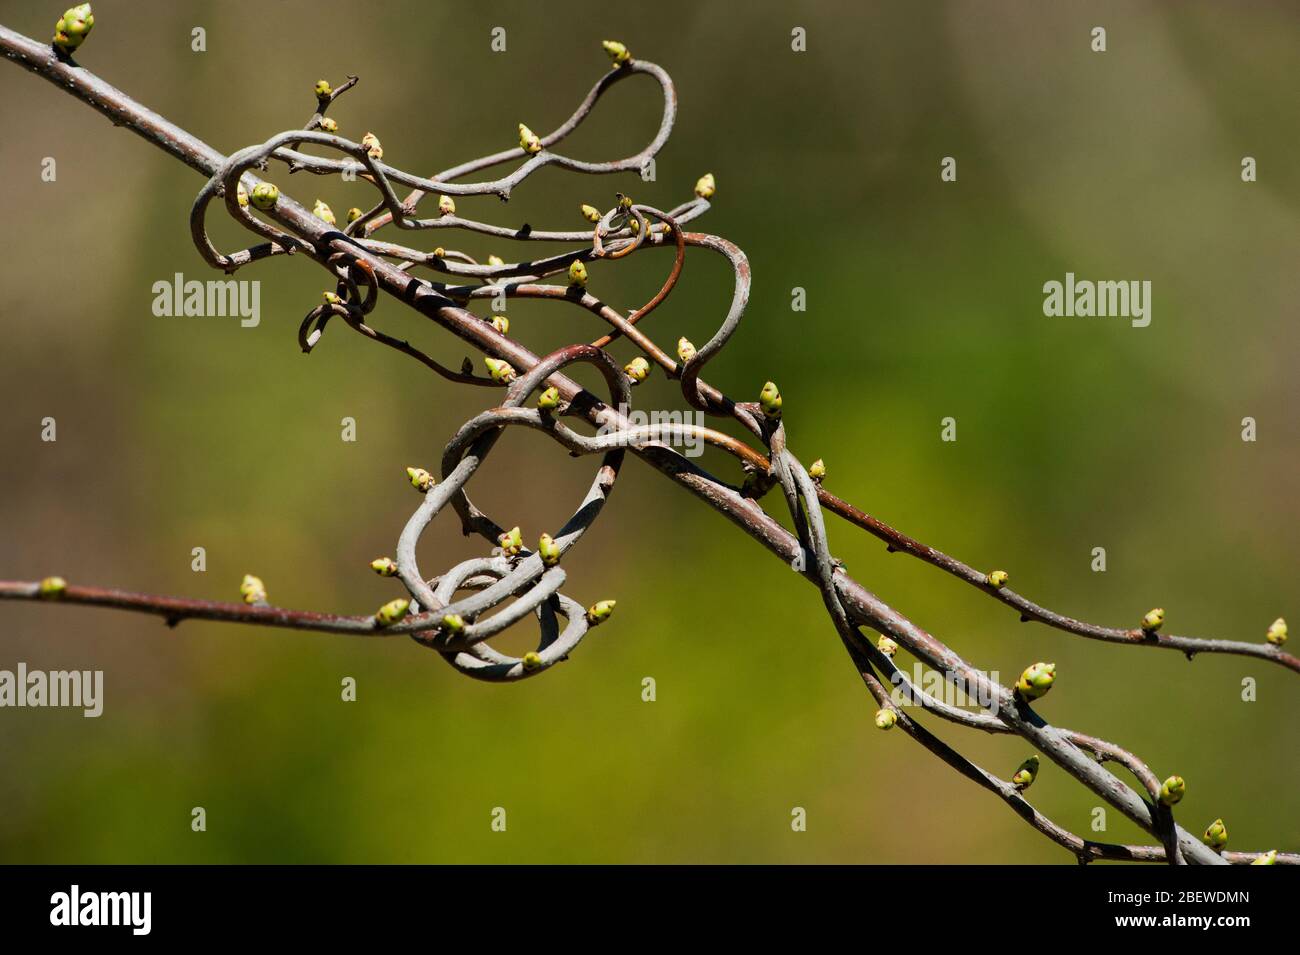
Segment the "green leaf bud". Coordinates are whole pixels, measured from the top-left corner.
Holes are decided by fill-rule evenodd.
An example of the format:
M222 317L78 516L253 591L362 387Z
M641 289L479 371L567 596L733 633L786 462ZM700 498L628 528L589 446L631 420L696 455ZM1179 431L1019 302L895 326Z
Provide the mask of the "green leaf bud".
M1012 778L1012 783L1018 791L1023 791L1034 783L1040 767L1040 758L1036 755L1030 755L1020 766Z
M517 556L521 551L523 546L521 530L519 526L516 526L511 529L502 533L498 537L498 541L501 547L502 555L509 557Z
M542 147L541 141L529 127L522 123L518 124L519 138L519 145L527 154L535 154L541 151Z
M269 182L259 182L253 189L250 196L253 206L260 211L268 211L274 208L279 198L279 191L277 186Z
M559 407L560 399L558 388L552 386L547 388L539 395L538 402L538 409L544 412L553 412Z
M67 584L64 578L57 576L51 576L43 579L39 582L38 589L38 596L43 599L57 599L62 596L66 591Z
M491 376L495 381L507 384L515 380L516 373L512 366L506 361L492 358L487 356L484 360Z
M1185 781L1181 776L1171 775L1161 784L1159 792L1159 802L1166 806L1173 806L1182 800L1186 791Z
M414 488L422 492L426 492L437 483L433 475L425 469L417 467L406 467L406 473L411 484Z
M1037 662L1025 669L1016 684L1016 690L1023 700L1031 701L1042 697L1049 691L1054 682L1056 673L1056 665L1052 663Z
M406 598L398 598L384 604L379 608L374 617L376 623L381 627L386 627L397 623L404 619L409 611L410 601Z
M631 55L627 47L622 42L611 40L602 40L602 47L616 66L621 66L631 60Z
M1202 837L1202 841L1214 851L1219 852L1228 844L1228 832L1222 819L1218 818L1208 827Z
M239 591L244 602L250 605L267 602L267 592L263 582L259 577L249 574L245 574L241 582Z
M587 623L593 627L598 625L606 620L611 616L616 604L616 600L602 600L589 607L585 615Z
M637 356L624 366L624 370L633 383L638 383L646 380L650 372L650 366L647 360L641 356Z

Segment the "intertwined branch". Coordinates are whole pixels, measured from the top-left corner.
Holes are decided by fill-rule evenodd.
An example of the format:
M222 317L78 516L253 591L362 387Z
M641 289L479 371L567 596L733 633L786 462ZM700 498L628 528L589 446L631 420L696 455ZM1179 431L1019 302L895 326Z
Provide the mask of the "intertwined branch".
M566 122L540 138L521 124L519 145L422 178L383 162L382 144L370 133L359 143L339 135L326 110L357 78L336 88L317 83L317 108L307 123L225 156L74 63L70 55L90 28L50 47L0 27L0 47L7 58L48 80L209 177L192 207L191 232L198 251L212 267L231 273L259 259L283 255L307 257L327 269L335 287L304 319L297 337L304 352L317 346L332 319L409 356L451 382L504 389L502 401L463 424L443 449L439 480L419 467L407 472L424 497L400 535L394 556L372 564L380 574L397 577L408 593L371 615L341 616L272 607L260 579L246 577L242 603L222 603L79 586L52 577L40 582L0 582L0 597L113 607L162 615L171 624L197 618L371 636L407 634L471 677L502 682L537 676L568 656L592 627L611 616L613 600L585 608L559 590L567 582L561 559L590 528L610 493L628 451L710 505L817 586L834 627L877 706L876 726L898 727L954 769L1000 797L1029 824L1084 863L1099 859L1202 864L1300 862L1298 854L1225 851L1219 820L1202 838L1189 834L1173 818L1185 784L1175 775L1163 781L1143 760L1116 744L1052 725L1031 707L1056 678L1052 664L1032 664L1013 687L1000 684L851 578L830 551L824 514L829 511L885 541L890 551L906 552L965 581L1033 620L1079 636L1128 645L1256 657L1300 673L1300 660L1282 650L1286 626L1279 620L1263 644L1162 634L1163 611L1149 613L1138 629L1105 628L1062 616L1009 590L1004 572L983 573L861 512L824 488L821 461L807 469L789 450L780 393L769 381L756 402L735 401L700 378L740 325L749 296L750 268L743 251L723 238L683 228L708 211L715 188L712 175L701 178L693 198L666 212L622 197L606 212L583 207L592 228L574 231L511 230L458 215L455 198L491 195L504 199L545 165L591 175L638 172L667 142L676 116L676 92L667 72L610 41L604 44L614 63ZM567 523L532 548L474 506L465 488L508 427L527 427L548 435L572 455L602 455L591 487ZM923 714L983 732L1016 735L1154 837L1155 845L1114 845L1085 840L1039 813L1023 795L1040 770L1033 756L1007 781L968 760L919 721ZM655 80L664 99L660 127L643 150L622 160L587 163L556 151L613 85L640 74ZM670 354L638 325L666 300L678 282L688 248L723 255L735 274L729 311L707 343L697 348L683 338ZM599 317L610 329L589 344L570 344L539 357L507 336L508 322L483 320L464 307L472 300L505 296L568 303ZM659 248L674 250L674 260L661 291L626 318L588 290L588 268ZM409 343L370 324L382 292L483 352L487 374L447 368ZM631 423L632 388L656 367L680 384L685 404L703 414L734 420L752 437L749 443L700 425ZM449 230L567 247L559 254L482 264L463 251L442 247L426 252L374 236L389 225L411 232ZM367 183L379 196L372 209L352 209L342 230L324 202L310 212L262 176L273 166ZM415 556L422 532L450 504L466 533L483 536L491 551L429 578ZM900 647L952 684L988 704L976 712L922 692L893 660ZM221 253L206 234L206 216L213 201L263 242L240 251ZM737 460L740 479L731 483L698 467L673 448L686 440L705 443ZM488 640L529 615L539 621L538 649L515 658L491 647ZM583 389L564 372L576 362L596 366L608 387L607 401ZM777 487L794 524L793 535L764 510L760 500ZM621 336L644 354L621 367L605 348ZM466 182L466 177L506 164L513 170L494 180ZM1103 765L1115 761L1139 782L1133 789ZM437 216L418 217L423 199L439 195ZM564 419L596 427L594 436L576 431Z

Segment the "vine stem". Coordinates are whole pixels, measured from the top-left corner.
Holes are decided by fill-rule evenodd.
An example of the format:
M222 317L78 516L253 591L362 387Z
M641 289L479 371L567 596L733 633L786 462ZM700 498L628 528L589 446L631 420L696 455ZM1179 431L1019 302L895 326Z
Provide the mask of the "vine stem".
M761 508L757 501L714 479L668 447L654 444L630 448L635 455L705 502L809 580L831 591L852 619L892 637L923 662L993 700L1002 723L1146 831L1164 839L1166 828L1151 804L1111 774L1075 743L1070 733L1048 724L1029 707L960 657L954 650L890 607L839 568L831 575L808 566L805 545ZM528 372L542 360L407 270L394 266L315 216L285 194L267 215L295 236L303 253L325 266L334 256L348 256L372 274L377 288L424 315L485 354ZM224 167L228 157L45 45L0 26L0 51L8 59L52 83L209 178ZM349 630L364 619L271 608L147 596L97 588L68 586L65 601L159 612L170 621L198 617L313 629ZM973 583L978 572L902 535L820 490L815 495L826 507L902 549ZM567 412L598 426L631 429L626 417L558 371L546 379L568 405ZM1023 615L1089 637L1135 644L1129 632L1095 628L1054 614L1012 594L997 595ZM1296 659L1285 654L1248 651L1224 642L1165 637L1160 644L1190 651L1238 652L1267 657L1299 671ZM1212 851L1185 830L1173 825L1167 829L1177 854L1204 865L1236 861ZM1157 861L1166 859L1163 847L1122 847L1094 852L1095 857L1118 857ZM0 598L36 599L36 584L2 582ZM737 277L747 292L749 277L747 260L736 260ZM941 743L931 736L921 742L942 757ZM252 186L261 180L250 170L244 178ZM687 367L692 389L696 372Z

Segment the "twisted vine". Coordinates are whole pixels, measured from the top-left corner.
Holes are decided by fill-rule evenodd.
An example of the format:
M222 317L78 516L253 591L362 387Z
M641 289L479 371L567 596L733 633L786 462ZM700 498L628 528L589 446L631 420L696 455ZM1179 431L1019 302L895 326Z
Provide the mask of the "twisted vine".
M504 201L537 170L549 166L592 176L640 171L665 145L677 116L677 94L668 73L610 40L604 45L614 63L566 121L542 137L520 124L518 145L422 178L383 161L383 145L370 132L359 142L342 137L326 111L358 78L333 88L323 79L316 86L317 107L306 124L225 156L79 66L71 57L90 30L68 13L52 46L0 27L0 47L6 58L47 79L208 176L193 205L189 224L196 250L211 267L228 273L280 254L308 257L325 268L336 284L304 318L296 335L303 352L317 347L334 317L364 337L400 351L449 381L504 390L503 400L462 424L442 450L439 480L419 467L407 471L423 498L402 531L394 554L371 565L402 583L408 594L367 615L343 616L273 607L259 579L246 577L242 604L156 596L70 584L60 579L0 582L0 598L37 599L161 614L171 626L191 617L369 636L408 635L469 677L503 683L539 675L566 658L614 609L611 599L585 607L559 589L568 582L561 559L588 532L609 497L628 450L714 507L817 586L833 626L877 706L876 726L898 727L960 774L998 796L1035 829L1085 863L1098 859L1199 864L1300 862L1297 854L1227 851L1220 821L1198 838L1173 819L1186 784L1176 775L1162 781L1147 763L1115 743L1052 725L1032 708L1055 682L1054 666L1036 662L1010 687L1001 685L852 579L830 550L826 511L884 540L890 551L908 553L963 580L1033 620L1085 638L1184 652L1246 655L1300 672L1300 660L1282 650L1286 625L1279 619L1263 644L1162 634L1163 612L1152 611L1137 629L1106 628L1057 614L1008 589L1005 572L983 573L900 532L824 489L825 465L804 466L788 448L780 391L768 381L756 401L735 401L700 378L704 367L722 352L745 314L752 276L741 249L717 236L683 229L708 211L717 185L710 174L700 178L692 198L666 212L621 196L606 212L583 207L591 229L552 231L505 228L458 215L454 198L493 195ZM473 505L465 489L505 429L518 426L542 431L573 455L602 455L590 488L566 524L530 549L517 528L505 529ZM1037 811L1023 795L1041 770L1035 755L1007 780L971 762L919 721L923 713L968 729L1017 736L1154 837L1156 845L1117 845L1086 840ZM614 84L641 74L656 80L664 101L659 127L643 150L622 159L591 163L555 152ZM672 295L690 248L721 254L735 274L732 302L714 334L699 348L682 337L673 353L659 346L638 324ZM596 316L610 328L589 343L566 344L539 358L507 336L508 323L487 321L464 308L473 300L501 297L568 303ZM626 317L588 291L588 267L658 248L674 249L674 262L657 295ZM370 324L383 292L483 351L487 374L449 369L409 343ZM373 237L388 224L411 232L453 230L513 241L565 243L565 252L521 261L480 263L463 251L440 247L428 252ZM753 444L697 424L631 424L632 388L655 368L680 384L683 401L694 410L740 423ZM263 177L277 163L286 169L368 183L379 195L370 209L352 209L343 228L319 199L311 213ZM466 531L486 539L491 550L428 578L416 556L420 536L449 503ZM990 702L982 712L960 708L922 691L893 661L900 647L948 681ZM228 254L217 249L206 232L207 213L216 198L234 220L265 241ZM673 449L690 438L736 458L740 479L732 483L703 470ZM537 619L538 648L516 658L493 648L488 641L528 616ZM563 372L576 362L594 365L608 386L608 402L581 388ZM762 508L763 496L778 487L796 531L792 536ZM620 367L605 348L621 336L643 355ZM507 163L515 168L497 179L464 183L464 178ZM1113 761L1136 777L1136 791L1103 766ZM439 194L439 215L419 217L420 204ZM596 426L595 436L574 431L564 417Z

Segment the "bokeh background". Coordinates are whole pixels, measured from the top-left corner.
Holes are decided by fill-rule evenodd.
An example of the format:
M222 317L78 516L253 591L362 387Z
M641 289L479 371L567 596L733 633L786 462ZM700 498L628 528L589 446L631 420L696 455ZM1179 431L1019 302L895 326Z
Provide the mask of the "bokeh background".
M888 3L611 4L263 2L101 3L81 63L226 152L305 121L317 77L363 79L332 111L346 135L375 130L392 162L425 174L512 143L517 121L548 131L566 117L607 65L597 41L615 36L674 76L682 110L654 183L539 173L509 202L461 200L461 211L504 224L578 228L577 203L609 205L616 188L668 209L712 170L720 193L702 227L738 242L754 263L754 297L740 332L708 377L738 397L778 380L795 453L828 461L832 490L974 566L1008 568L1016 589L1061 611L1120 626L1163 604L1174 631L1258 640L1276 615L1296 617L1296 467L1300 455L1297 368L1300 14L1288 3ZM1000 804L899 734L874 731L871 705L809 586L718 516L631 459L600 523L566 562L576 599L618 598L617 617L547 677L507 688L468 682L408 639L368 640L194 622L169 632L156 618L77 608L0 604L0 668L103 668L107 703L97 721L68 710L0 710L0 859L10 862L1072 862ZM486 402L337 327L308 359L293 334L326 285L317 266L291 260L259 263L239 275L262 280L262 325L152 315L154 281L210 277L187 237L187 211L202 178L35 77L0 67L0 200L10 224L0 242L0 578L61 574L73 581L228 599L251 570L282 605L364 613L400 592L365 566L387 552L416 502L401 469L433 462L452 430ZM1235 848L1300 848L1295 675L1253 660L1124 649L1021 624L1001 605L840 523L832 545L859 580L982 666L1010 678L1033 659L1056 659L1062 677L1042 712L1054 722L1112 738L1190 783L1179 816L1195 832L1222 815ZM471 489L485 509L533 537L566 517L591 475L540 436L508 434ZM1066 273L1152 281L1153 323L1043 317L1041 286ZM682 285L646 326L660 341L705 340L726 311L732 277L720 257L689 255ZM660 109L650 80L619 84L565 150L588 159L628 155L648 138ZM512 303L512 333L538 351L594 336L590 317L545 303ZM632 308L658 287L669 259L654 252L593 270L593 285L608 302ZM1096 798L1047 768L1033 801L1063 824L1086 833ZM457 365L465 349L387 301L374 319ZM941 734L1008 776L1028 748L942 726ZM346 210L366 188L278 174L283 189ZM61 6L0 2L0 23L45 38ZM425 565L447 566L473 548L448 521L426 535ZM644 406L681 407L661 376L637 392ZM1141 838L1113 811L1105 839ZM958 182L940 182L941 157L958 158ZM1257 157L1259 182L1241 182L1241 157ZM941 417L958 419L958 442L939 441ZM490 52L491 27L506 27L508 52ZM58 419L58 442L40 442L42 417ZM808 52L790 52L792 27L807 28ZM1107 27L1108 52L1089 50L1094 25ZM790 311L791 287L808 289L808 311ZM340 441L341 417L358 419L358 441ZM358 702L340 702L340 680L358 680ZM1089 570L1094 546L1108 549L1108 572ZM508 832L489 830L494 806L508 809ZM1258 442L1240 440L1242 417L1258 419ZM190 571L193 546L207 548L207 573ZM207 832L190 831L192 806L206 807ZM40 182L45 156L57 158L58 182ZM518 251L466 238L473 254ZM794 806L808 810L807 832L791 832ZM206 28L207 52L190 51L193 27ZM644 676L657 679L657 702L641 702ZM1242 679L1257 680L1258 701L1241 702Z

